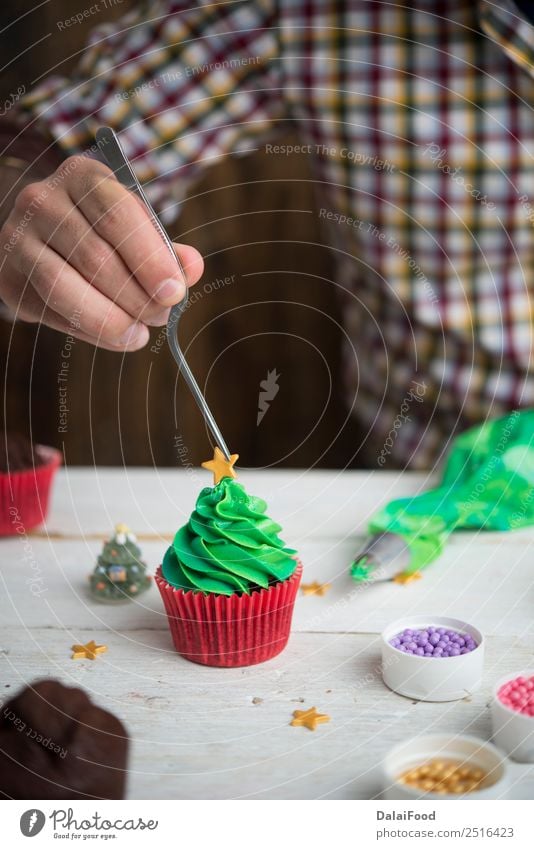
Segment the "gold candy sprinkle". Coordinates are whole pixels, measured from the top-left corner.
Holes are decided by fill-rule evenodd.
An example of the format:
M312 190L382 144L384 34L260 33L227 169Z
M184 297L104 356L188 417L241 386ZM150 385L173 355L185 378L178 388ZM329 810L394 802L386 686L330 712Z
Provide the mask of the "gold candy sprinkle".
M436 759L404 771L398 778L399 782L427 792L432 792L440 794L463 795L479 788L483 780L487 777L481 769L461 762Z

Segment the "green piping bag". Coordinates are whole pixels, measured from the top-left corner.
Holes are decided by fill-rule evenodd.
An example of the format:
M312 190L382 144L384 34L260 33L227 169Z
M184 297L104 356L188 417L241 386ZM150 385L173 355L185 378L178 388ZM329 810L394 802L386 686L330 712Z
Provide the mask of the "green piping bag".
M512 412L506 416L469 429L454 439L439 486L420 495L393 500L375 515L368 527L369 537L354 558L351 568L353 580L371 582L413 576L440 556L450 534L457 529L506 531L534 524L534 410Z

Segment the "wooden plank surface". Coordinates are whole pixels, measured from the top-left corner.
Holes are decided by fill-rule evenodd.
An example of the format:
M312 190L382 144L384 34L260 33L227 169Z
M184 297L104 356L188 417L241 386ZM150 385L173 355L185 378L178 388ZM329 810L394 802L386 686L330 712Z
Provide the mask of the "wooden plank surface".
M507 651L496 637L489 640L485 686L469 699L444 704L413 702L388 691L380 681L378 641L374 635L294 633L284 654L261 666L235 670L218 670L191 664L173 653L165 630L97 631L46 629L21 630L2 635L1 680L12 685L5 693L37 677L53 675L69 685L81 684L97 702L119 714L128 728L133 744L130 765L129 796L135 798L370 798L380 791L376 766L390 747L408 736L445 729L453 733L471 733L487 739L490 732L487 704L492 680L510 669ZM314 706L332 719L314 732L289 726L293 710ZM70 661L69 647L73 640L105 642L110 650L95 661ZM526 767L514 789L515 797L533 798L534 767ZM516 644L513 658L520 667L528 663L532 654L526 645Z
M49 532L78 535L96 533L107 534L121 516L139 534L172 534L189 516L201 488L211 485L211 475L204 470L152 469L67 468L60 471L59 482L54 491L53 510L48 525ZM366 521L379 506L392 498L413 493L429 486L429 479L424 475L377 472L309 471L304 470L246 471L239 469L239 480L251 494L260 496L267 501L270 515L282 524L287 539L302 541L309 537L355 534L364 530Z
M440 561L426 571L423 580L404 587L388 583L359 590L347 574L348 563L369 514L388 498L415 491L427 482L421 476L380 473L280 472L246 473L240 477L250 491L267 498L270 514L282 523L286 540L299 549L305 565L305 580L329 581L332 587L324 597L298 596L291 642L281 657L257 667L235 670L210 669L188 663L173 652L161 602L155 586L132 605L99 605L88 596L86 578L101 547L101 538L121 519L141 534L144 555L152 572L178 526L188 516L205 477L167 470L67 470L60 472L47 532L1 541L0 698L5 699L20 686L39 677L54 676L67 683L79 683L126 722L133 741L129 793L132 798L370 798L378 792L377 763L388 748L408 735L440 730L490 736L488 702L493 681L505 673L534 665L532 630L532 531L509 534L461 534L453 539ZM388 691L381 682L379 632L391 620L411 612L458 615L478 624L488 637L484 687L467 700L445 704L414 703ZM330 714L331 721L314 732L288 726L293 711L303 705ZM110 650L95 662L70 660L70 644L91 639L107 644ZM530 797L534 789L534 769L519 767L514 797Z
M299 596L295 610L293 629L302 632L377 633L393 620L408 614L436 614L457 616L475 624L486 634L514 638L532 638L534 601L532 578L532 545L524 535L492 535L482 540L471 535L451 542L440 561L426 570L421 580L403 587L390 582L361 587L351 580L348 569L354 546L352 538L341 542L331 538L310 538L298 546L305 567L303 581L329 582L332 586L324 596ZM2 622L5 627L18 627L24 622L28 627L139 628L167 628L160 597L155 587L130 604L114 606L98 603L89 595L87 577L92 570L102 544L99 539L45 540L30 538L31 556L20 538L1 542ZM141 541L143 555L153 575L170 540L162 538L156 541Z

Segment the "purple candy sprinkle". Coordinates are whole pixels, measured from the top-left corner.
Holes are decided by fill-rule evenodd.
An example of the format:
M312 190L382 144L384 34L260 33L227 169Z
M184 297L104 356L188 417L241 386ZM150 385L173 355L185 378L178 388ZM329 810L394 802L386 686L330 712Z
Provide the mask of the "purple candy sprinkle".
M391 646L404 653L421 657L456 657L470 652L478 647L471 635L440 627L429 626L421 629L412 629L408 628L393 637L390 641Z

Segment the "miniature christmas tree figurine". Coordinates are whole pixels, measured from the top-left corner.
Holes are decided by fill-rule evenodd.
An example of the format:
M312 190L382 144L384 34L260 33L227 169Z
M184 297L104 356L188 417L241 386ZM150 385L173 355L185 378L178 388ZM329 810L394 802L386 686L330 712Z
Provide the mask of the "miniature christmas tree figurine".
M89 576L91 592L96 599L103 602L118 602L132 599L150 587L150 577L146 573L146 564L140 559L141 555L135 536L125 524L117 524L113 538L105 543L102 552L99 556L93 573Z

